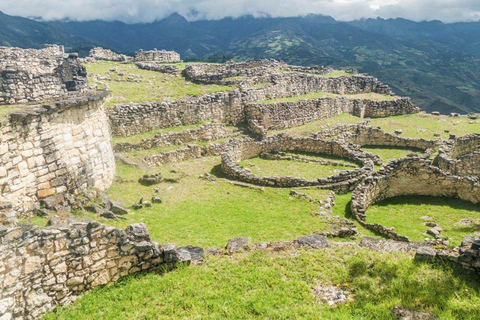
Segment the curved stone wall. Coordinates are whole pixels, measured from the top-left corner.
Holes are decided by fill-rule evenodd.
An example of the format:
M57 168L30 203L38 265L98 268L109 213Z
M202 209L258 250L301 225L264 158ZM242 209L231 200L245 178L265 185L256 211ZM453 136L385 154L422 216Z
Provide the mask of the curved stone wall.
M1 158L0 175L0 201L4 210L0 210L0 223L12 224L18 217L28 215L31 209L39 205L37 203L54 197L59 204L66 193L75 194L90 187L102 190L110 186L114 178L115 168L111 136L108 124L108 119L103 107L107 92L50 105L39 106L10 114L8 120L2 123L0 138L0 154Z
M449 140L440 151L439 154L435 160L435 162L440 168L449 172L452 174L460 176L480 176L480 134L472 134Z
M285 134L275 136L269 137L262 141L258 141L248 138L240 140L233 140L228 143L221 155L221 166L224 173L229 177L257 185L261 185L278 187L323 186L342 185L350 188L360 180L373 171L373 163L364 152L351 150L335 141L329 141L310 138L295 138ZM362 168L341 172L340 174L314 180L308 180L296 177L261 177L252 173L238 165L241 160L256 157L264 153L278 152L277 151L303 152L307 153L332 155L356 161L363 166Z
M367 216L366 212L369 207L375 203L391 197L412 195L452 197L476 203L480 203L480 184L474 179L467 177L452 176L437 167L431 165L428 161L421 159L416 156L412 156L397 160L392 162L382 169L366 179L356 187L352 195L351 207L352 213L357 220L364 226L372 230L395 240L410 241L407 237L397 234L394 228L390 228L377 224L367 222Z

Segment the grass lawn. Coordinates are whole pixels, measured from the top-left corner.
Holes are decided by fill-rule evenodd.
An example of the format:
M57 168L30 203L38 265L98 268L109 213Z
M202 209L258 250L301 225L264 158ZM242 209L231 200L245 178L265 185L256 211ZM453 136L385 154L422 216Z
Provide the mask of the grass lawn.
M384 254L357 248L331 248L324 250L293 250L276 253L256 252L208 258L204 265L192 267L183 266L176 270L162 275L154 273L132 276L106 287L95 289L68 307L62 307L42 319L241 319L392 319L389 313L393 307L399 305L416 310L433 313L441 319L478 319L480 315L480 285L478 276L454 267L417 263L407 254ZM352 292L352 301L331 308L312 295L313 288L321 284L339 286Z
M217 85L196 84L189 81L186 81L184 77L175 76L154 71L139 69L134 63L126 64L104 61L92 63L86 63L87 70L89 74L105 77L112 80L100 80L99 85L103 82L107 83L112 93L112 99L106 103L107 107L117 103L136 102L152 101L165 99L170 100L179 99L188 96L197 96L201 94L223 91L229 91L234 89L233 87ZM138 82L115 81L118 80L124 80L130 77L140 81ZM184 68L185 64L180 62L179 67ZM115 68L115 72L109 71Z
M472 120L465 117L436 116L420 113L419 114L405 115L371 119L370 125L379 127L388 132L393 132L397 129L402 129L402 136L413 138L422 138L432 140L441 139L448 139L450 134L461 136L472 133L480 133L480 120ZM342 124L353 124L366 120L347 114L341 115L316 121L300 126L283 130L276 131L274 133L286 132L293 135L300 136L304 136L309 135L320 130ZM439 133L441 137L435 137L433 133Z
M459 245L465 236L480 231L480 205L457 199L450 198L419 196L403 196L387 199L375 204L367 210L367 222L372 223L378 223L388 227L395 227L397 232L402 235L408 236L411 240L420 241L432 237L423 234L430 228L422 224L428 221L434 221L443 228L442 234L450 238L450 245ZM461 219L471 219L473 224L465 225L459 223ZM423 216L428 216L432 219L422 219Z
M144 208L137 211L131 210L132 214L126 216L126 221L115 221L103 219L91 214L86 216L106 224L123 228L133 223L144 222L147 226L152 238L160 243L175 243L179 245L191 244L205 247L214 246L223 247L231 237L250 236L255 241L293 240L297 237L328 228L324 220L312 214L319 208L316 204L289 196L290 189L264 188L264 191L236 186L222 179L213 182L197 178L205 172L219 173L220 157L212 157L163 166L152 172L161 172L166 179L174 179L186 174L179 182L163 182L156 186L160 191L159 195L165 203L154 205L150 208ZM154 194L154 187L141 186L137 181L145 172L137 168L117 163L117 181L107 192L113 199L118 200L129 206L143 198L147 200ZM170 171L175 169L176 173Z
M339 165L324 165L317 163L308 163L299 161L283 160L269 160L258 158L245 159L238 164L241 166L250 169L255 174L266 177L281 176L288 176L304 178L308 180L315 180L321 178L325 178L331 175L336 175L343 170L355 170L352 167ZM341 158L325 156L308 155L308 158L314 159L320 161L334 161L356 166L359 167L355 162ZM307 156L301 155L302 157L307 158Z

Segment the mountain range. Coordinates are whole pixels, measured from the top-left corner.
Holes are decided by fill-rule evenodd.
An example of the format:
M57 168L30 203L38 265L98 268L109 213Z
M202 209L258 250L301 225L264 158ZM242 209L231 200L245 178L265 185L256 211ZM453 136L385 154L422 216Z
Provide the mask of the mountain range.
M391 86L396 93L411 97L416 104L426 111L455 112L465 113L473 111L480 112L480 22L446 24L439 21L418 22L402 19L365 19L348 22L337 21L331 17L319 15L281 18L255 18L250 16L204 21L189 21L177 14L151 23L128 24L117 21L36 21L0 14L0 44L24 47L39 47L46 43L59 43L85 54L92 46L100 45L124 53L131 54L140 48L146 50L155 48L179 51L184 60L223 61L227 59L270 58L280 59L292 64L309 65L315 64L340 68L354 68L373 75Z

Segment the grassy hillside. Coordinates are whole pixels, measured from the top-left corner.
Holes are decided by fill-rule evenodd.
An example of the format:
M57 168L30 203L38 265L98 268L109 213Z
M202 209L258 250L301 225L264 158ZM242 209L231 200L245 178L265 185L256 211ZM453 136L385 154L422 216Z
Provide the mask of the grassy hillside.
M428 111L461 112L480 111L480 71L478 56L480 42L478 34L478 24L445 24L438 22L422 25L410 21L385 20L375 23L371 21L345 23L337 22L333 18L317 15L286 18L254 18L248 16L236 19L227 18L215 21L199 21L189 22L177 13L168 18L148 24L126 24L119 22L94 21L86 22L52 22L52 24L74 34L93 39L106 45L127 52L132 52L140 48L146 49L159 48L172 49L181 53L183 59L223 60L228 57L240 59L259 58L277 58L293 64L310 65L314 64L338 67L353 67L376 76L393 87L397 93L411 97L417 105Z

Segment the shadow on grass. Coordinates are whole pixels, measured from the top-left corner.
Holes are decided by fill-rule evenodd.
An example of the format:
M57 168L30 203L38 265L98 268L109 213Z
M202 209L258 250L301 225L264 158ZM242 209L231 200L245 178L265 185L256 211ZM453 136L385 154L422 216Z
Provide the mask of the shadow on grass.
M433 263L413 261L413 263L405 265L397 263L392 258L392 261L355 261L347 265L349 276L362 284L362 286L369 287L371 283L361 283L366 279L376 279L375 284L375 290L381 290L375 299L381 300L389 296L400 298L402 306L416 310L429 311L429 309L445 310L451 307L451 301L459 299L459 294L464 294L469 291L476 292L480 289L480 275L472 271L466 270L455 264L450 262L437 262ZM441 272L442 276L428 277L423 277L421 273L425 264L427 264L432 268ZM453 310L460 319L466 316L472 317L471 310L464 309L462 305ZM356 283L351 283L354 285L360 285ZM362 297L357 297L357 299L362 299ZM371 303L376 304L372 300Z

